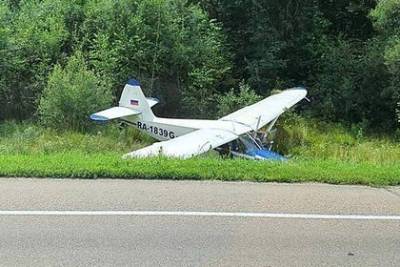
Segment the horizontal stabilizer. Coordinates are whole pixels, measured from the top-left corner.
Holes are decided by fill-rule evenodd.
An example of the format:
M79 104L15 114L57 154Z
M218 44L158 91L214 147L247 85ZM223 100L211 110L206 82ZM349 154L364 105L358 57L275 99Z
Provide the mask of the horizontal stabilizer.
M142 112L123 107L113 107L93 114L89 117L93 120L99 122L105 122L109 120L135 115L138 115Z

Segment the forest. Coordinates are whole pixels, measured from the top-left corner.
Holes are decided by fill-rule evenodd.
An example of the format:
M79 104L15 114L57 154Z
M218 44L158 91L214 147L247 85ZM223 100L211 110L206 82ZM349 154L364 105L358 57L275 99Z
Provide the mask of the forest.
M262 96L269 96L272 90L301 86L308 88L311 103L300 106L302 116L328 122L338 123L350 127L354 125L372 133L395 134L399 127L400 77L400 0L349 0L345 1L299 0L262 1L252 0L71 0L2 0L0 6L0 121L31 121L55 128L81 130L91 127L86 117L92 112L116 103L126 81L133 77L141 81L145 93L161 99L161 104L155 111L165 116L182 117L215 118Z

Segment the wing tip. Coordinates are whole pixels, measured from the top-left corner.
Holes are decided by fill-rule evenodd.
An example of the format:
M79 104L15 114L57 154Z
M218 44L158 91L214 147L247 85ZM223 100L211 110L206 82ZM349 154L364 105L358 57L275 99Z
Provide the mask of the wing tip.
M107 117L95 114L91 114L93 115L90 115L90 119L97 122L105 122L109 120L109 118L107 118Z
M146 99L152 100L158 103L161 101L157 98L155 97L146 97Z
M308 90L303 86L299 86L292 88L286 90L292 91L296 91L302 94L304 98L308 93Z

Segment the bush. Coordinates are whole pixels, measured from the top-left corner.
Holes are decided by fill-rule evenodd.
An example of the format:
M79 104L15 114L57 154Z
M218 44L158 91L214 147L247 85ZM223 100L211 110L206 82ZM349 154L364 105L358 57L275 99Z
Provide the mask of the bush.
M261 100L262 97L258 95L251 89L249 85L245 84L242 80L239 85L239 92L237 95L234 91L234 89L232 89L227 93L223 95L219 95L217 98L218 106L218 116L222 117L226 115L239 109L257 102Z
M112 95L107 86L98 79L94 73L87 69L82 54L78 52L74 56L70 57L64 69L58 64L49 76L48 83L40 100L39 109L40 121L45 126L57 129L69 129L81 131L87 129L92 125L87 117L92 113L110 106L112 101Z

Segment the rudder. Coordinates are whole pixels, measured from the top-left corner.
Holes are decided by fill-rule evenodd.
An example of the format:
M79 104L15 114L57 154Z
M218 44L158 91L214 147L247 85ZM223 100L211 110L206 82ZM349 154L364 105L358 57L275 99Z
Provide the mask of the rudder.
M140 82L134 79L130 79L124 88L119 101L119 106L127 108L141 112L142 119L149 121L153 120L155 117L147 100L140 87Z

